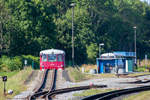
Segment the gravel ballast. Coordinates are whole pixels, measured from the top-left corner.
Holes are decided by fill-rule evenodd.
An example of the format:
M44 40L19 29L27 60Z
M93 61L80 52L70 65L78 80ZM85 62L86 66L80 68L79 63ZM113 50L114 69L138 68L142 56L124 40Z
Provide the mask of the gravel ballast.
M92 79L87 80L80 82L75 83L70 81L69 77L66 71L60 70L58 70L57 77L56 85L56 89L69 88L69 87L84 86L93 84L96 85L107 85L107 87L102 89L110 89L115 90L129 88L137 87L146 85L150 85L150 82L142 84L130 84L127 82L133 82L139 80L150 80L150 75L148 76L143 76L132 78L120 78L122 77L106 78L100 77L97 79L94 78ZM23 98L26 97L31 94L32 94L32 90L33 92L36 86L40 82L42 77L43 71L37 71L37 76L34 76L33 81L32 81L28 84L28 88L27 91L25 91L18 95L13 98ZM80 97L74 96L74 93L80 93L84 91L83 89L82 91L78 91L72 92L56 95L53 99L54 100L79 100L84 97ZM98 76L96 73L95 76ZM101 89L100 87L99 89ZM23 99L19 99L21 100Z
M129 88L137 87L146 85L150 85L150 83L140 84L130 84L127 82L133 82L139 80L150 80L150 77L146 76L142 76L135 78L119 78L121 77L117 78L119 77L113 78L104 78L100 77L99 79L92 79L81 82L74 83L69 81L64 80L68 78L65 78L66 74L65 76L63 72L63 75L60 77L62 77L62 81L58 81L60 82L58 83L60 88L72 87L77 86L83 86L92 84L97 85L107 85L107 88L103 88L106 89L110 89L115 90ZM79 100L83 98L84 97L81 97L73 96L74 93L80 93L84 91L84 90L80 91L72 92L56 95L55 98L52 100Z

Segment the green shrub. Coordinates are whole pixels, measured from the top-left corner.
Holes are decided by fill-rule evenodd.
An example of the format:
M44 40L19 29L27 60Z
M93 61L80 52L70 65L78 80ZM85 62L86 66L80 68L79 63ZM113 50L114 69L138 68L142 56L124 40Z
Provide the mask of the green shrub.
M5 64L0 64L0 69L1 67L0 71L7 72L9 71L8 66Z
M24 63L25 58L28 62L28 65L26 66L32 66L32 65L34 61L34 69L38 69L39 67L39 57L35 57L30 55L25 56L27 55L22 55L24 56L19 56L13 57L11 58L6 56L2 56L0 59L0 71L10 71L19 70L23 69Z
M22 56L23 60L24 63L24 60L27 60L27 64L28 66L32 66L32 65L34 61L34 69L39 69L39 57L37 57L30 55L24 55Z
M149 69L150 67L143 66L139 66L135 71L139 72L143 72L148 71L148 67Z
M22 58L18 56L17 56L11 59L11 68L9 69L14 70L23 69L23 67Z
M0 70L3 71L12 71L22 69L22 58L18 56L11 58L6 56L2 56L2 58L0 60Z
M142 67L140 68L138 68L137 71L140 72L144 72L146 69Z
M0 58L1 65L0 63L0 67L2 71L7 71L11 69L9 69L11 65L11 59L6 56L2 56L1 60Z

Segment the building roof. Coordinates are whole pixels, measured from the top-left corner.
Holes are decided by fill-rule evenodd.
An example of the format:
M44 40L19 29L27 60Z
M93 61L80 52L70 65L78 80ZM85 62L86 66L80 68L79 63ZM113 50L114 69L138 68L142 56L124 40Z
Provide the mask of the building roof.
M116 58L115 54L111 53L106 53L102 54L100 58L97 59L105 60L109 60L116 59Z
M111 53L106 53L102 54L100 58L96 58L98 59L105 60L118 59L124 59L128 57L130 57L134 58L135 56L135 52L124 52L119 51Z
M115 56L115 54L111 53L105 53L100 56L103 57Z
M112 53L119 56L130 57L135 57L135 52L129 52L117 51L118 52L114 52Z
M48 50L44 50L40 51L40 54L64 54L66 53L62 50L54 49L46 49Z

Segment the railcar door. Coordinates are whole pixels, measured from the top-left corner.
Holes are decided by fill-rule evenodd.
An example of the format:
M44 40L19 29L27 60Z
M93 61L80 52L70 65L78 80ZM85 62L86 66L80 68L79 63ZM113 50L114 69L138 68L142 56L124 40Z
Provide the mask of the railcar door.
M55 69L56 65L56 54L48 54L48 69Z

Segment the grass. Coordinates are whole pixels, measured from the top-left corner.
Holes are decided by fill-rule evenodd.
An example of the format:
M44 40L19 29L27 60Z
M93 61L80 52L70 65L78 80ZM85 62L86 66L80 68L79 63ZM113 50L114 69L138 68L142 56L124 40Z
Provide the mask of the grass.
M71 80L71 81L76 82L82 81L87 79L86 75L85 75L75 68L72 68L71 67L67 68L67 69L69 73L68 73Z
M28 77L30 75L32 71L32 69L30 68L26 68L28 69L22 70L19 72L15 72L5 73L1 73L1 75L8 75L8 78L6 84L6 88L7 92L9 89L13 90L14 93L12 95L8 95L5 97L10 98L11 98L16 95L20 93L21 91L25 91L27 88L27 87L24 83L24 82ZM0 91L0 100L6 100L6 99L3 94L3 90L4 86L3 88L3 83L4 82L0 81L0 88L1 86Z
M105 73L103 74L99 74L98 73L97 78L116 78L117 77L116 74L109 73Z
M112 89L89 89L91 90L86 90L80 93L75 93L72 95L77 96L86 96L95 95L95 94L107 92L112 91Z
M146 66L144 65L150 66L150 60L148 59L147 58L147 63L146 65L145 60L144 58L141 62L140 60L140 65L139 64L139 60L137 60L137 61L138 66Z
M109 78L116 77L116 75L114 74L109 73L106 73L102 74L97 74L96 76L94 75L89 75L91 74L87 75L89 76L90 79L90 77L93 78L93 77L96 78ZM83 64L85 65L82 65L80 68L80 70L81 72L83 67L84 68L86 73L89 73L90 72L90 69L96 69L97 71L97 65L89 65L91 64L87 65Z
M88 74L89 70L92 69L96 69L96 65L82 65L81 68L80 66L78 71L76 68L74 68L70 67L66 69L68 70L71 81L76 82L78 82L86 80L96 78L94 79L105 78L116 78L117 77L116 74L111 73L97 74L92 75L94 74ZM145 75L149 75L150 73L150 72L144 72L140 73L135 73L127 75L128 76L134 77L135 76ZM85 73L83 73L81 72L83 67L85 68Z
M91 90L86 90L80 93L74 93L73 96L77 96L81 97L84 96L82 97L86 96L95 95L95 94L107 92L112 91L112 89L89 89ZM129 97L122 99L125 100L150 100L150 96L149 98L150 94L150 91L145 91L131 96L127 96Z
M0 76L7 76L8 78L13 76L17 74L19 71L15 71L11 72L0 72Z
M93 75L93 74L82 73L80 69L79 70L76 68L69 67L67 68L69 76L72 82L78 82L86 80L96 78L94 79L103 78L109 78L118 77L114 74L109 74L111 73L107 74L106 73L104 74L97 74Z
M93 65L89 64L88 65L85 64L81 65L80 69L81 71L83 67L85 69L85 73L86 71L87 73L91 70L89 69L97 69L97 65Z
M127 76L132 76L132 77L136 76L145 75L150 75L150 72L144 72L140 73L136 73L130 74Z
M122 100L150 100L150 91L145 91L140 93L139 93L128 97Z

